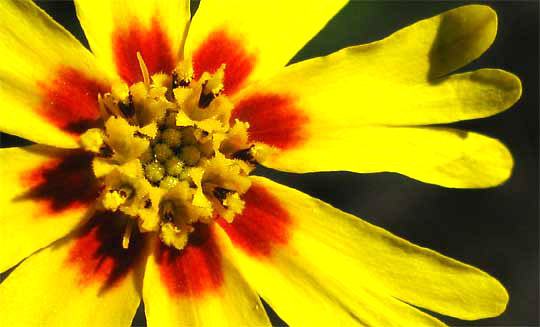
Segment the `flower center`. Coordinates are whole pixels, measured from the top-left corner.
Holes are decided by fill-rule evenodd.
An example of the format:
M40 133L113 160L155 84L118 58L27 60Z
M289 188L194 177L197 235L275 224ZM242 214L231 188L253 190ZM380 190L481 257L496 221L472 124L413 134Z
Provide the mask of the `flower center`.
M143 60L138 53L143 80L130 86L120 82L112 85L111 92L98 97L105 128L90 129L80 137L81 148L96 154L93 163L94 174L103 183L99 204L101 210L120 211L133 218L124 234L123 245L126 249L135 223L141 232L156 232L164 243L180 250L184 247L195 223L212 223L216 216L220 216L230 223L245 208L242 196L252 185L248 176L257 161L263 161L271 149L261 144L248 144L248 124L237 120L230 124L230 117L233 104L223 93L223 81L225 65L212 74L205 72L196 81L193 77L193 70L190 60L181 61L170 75L161 73L150 76Z

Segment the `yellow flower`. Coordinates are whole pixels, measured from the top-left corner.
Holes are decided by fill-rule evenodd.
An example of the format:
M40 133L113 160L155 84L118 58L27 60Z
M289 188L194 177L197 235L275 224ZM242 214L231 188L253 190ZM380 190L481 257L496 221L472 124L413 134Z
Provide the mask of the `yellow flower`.
M91 46L92 54L29 0L7 0L0 2L0 100L4 108L0 130L40 144L1 150L0 272L22 262L0 286L0 320L7 326L129 326L140 301L144 301L148 326L269 326L259 295L291 326L405 326L444 325L416 307L467 320L495 316L504 311L509 297L500 283L480 270L415 245L304 194L261 177L248 176L256 161L271 168L294 172L345 170L357 172L393 171L429 183L462 188L487 187L501 184L511 173L512 157L501 142L478 134L428 125L485 117L507 109L521 96L520 79L502 70L488 69L449 75L481 55L495 39L497 15L487 6L469 5L414 24L376 43L347 48L328 56L283 66L346 2L341 0L250 1L236 0L204 0L190 22L189 1L175 0L145 1L75 0L77 14Z

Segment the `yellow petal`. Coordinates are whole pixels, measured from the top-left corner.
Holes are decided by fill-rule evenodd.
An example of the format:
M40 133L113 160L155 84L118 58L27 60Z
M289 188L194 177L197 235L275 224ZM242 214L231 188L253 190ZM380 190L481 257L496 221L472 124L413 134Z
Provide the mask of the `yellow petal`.
M258 93L269 93L293 97L298 108L308 115L312 124L339 125L363 125L367 124L410 125L444 123L490 116L508 108L521 97L521 84L519 79L511 73L495 69L485 69L474 72L445 77L447 73L461 67L480 55L492 43L496 30L496 14L487 6L470 5L452 10L430 19L422 21L399 31L387 38L370 44L347 48L325 57L316 58L288 66L277 75L254 86L238 97L242 99Z
M378 326L408 326L437 325L441 323L405 303L463 319L476 319L495 316L504 311L509 296L498 281L481 271L427 249L416 246L392 234L297 191L260 177L254 177L252 187L246 195L246 208L241 217L237 216L231 225L219 222L229 237L233 246L225 252L232 255L248 281L285 321L293 325L351 325L354 320L358 324Z
M144 277L143 296L148 326L270 326L269 321L257 295L246 283L231 262L222 256L220 247L216 242L213 228L209 228L205 225L200 225L196 231L190 237L190 243L181 251L167 247L156 239L153 245L153 250L148 260Z
M40 143L65 147L76 147L78 134L93 124L99 117L99 110L96 93L106 91L108 84L107 80L96 66L95 60L91 53L86 49L68 32L54 21L30 0L7 0L0 3L0 14L2 18L0 29L0 64L2 68L0 75L0 101L4 107L0 124L0 131L19 136Z
M190 18L189 1L185 0L162 0L156 1L136 0L111 1L107 0L75 0L77 14L93 52L106 69L111 72L116 73L129 84L143 80L136 52L140 52L150 74L162 72L169 73L174 68L181 53Z
M73 150L62 150L40 145L33 145L28 147L18 148L6 148L0 150L0 225L0 239L2 239L2 249L0 253L0 271L4 271L35 251L66 235L82 221L95 200L97 196L98 190L91 168L92 157L84 153Z
M71 236L56 243L30 257L14 270L0 286L0 315L4 326L129 326L140 301L141 270L144 260L136 253L142 253L143 246L142 239L137 239L132 235L129 250L122 249L123 226L118 217L107 214L102 214L93 217L82 229Z
M296 172L331 171L345 170L362 173L383 172L396 172L424 182L455 188L481 188L499 185L510 177L513 166L512 156L506 147L497 140L475 133L446 128L426 127L400 127L367 126L356 128L341 128L336 130L314 129L308 133L313 136L307 139L301 146L284 151L273 156L263 164L270 167L286 171Z
M508 108L521 97L521 81L513 74L497 69L484 69L467 73L443 76L475 59L492 43L496 30L496 14L487 6L472 5L451 10L433 18L421 21L398 32L383 40L366 45L348 48L328 56L293 64L271 78L256 83L235 96L235 108L230 118L249 122L249 141L266 143L278 149L265 164L273 168L296 172L347 170L358 172L372 172L387 171L398 172L423 181L450 187L487 187L499 184L509 177L512 166L511 156L501 144L472 133L413 129L393 129L388 127L445 123L490 116ZM434 139L417 139L433 135Z
M192 21L186 43L186 57L192 57L196 78L205 71L214 72L224 63L226 64L224 85L226 94L233 94L248 82L272 75L286 64L345 4L347 0L324 0L315 2L308 0L293 1L279 0L272 1L214 0L202 1Z

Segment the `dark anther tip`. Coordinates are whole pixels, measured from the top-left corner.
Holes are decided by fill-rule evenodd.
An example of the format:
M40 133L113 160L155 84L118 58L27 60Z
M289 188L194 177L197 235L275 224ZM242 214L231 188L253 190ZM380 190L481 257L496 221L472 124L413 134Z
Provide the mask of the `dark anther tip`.
M103 157L104 158L108 158L112 157L113 153L113 151L109 145L105 143L103 143L99 150L99 156Z
M213 194L222 204L226 197L229 193L233 193L234 191L219 187L215 187L213 191Z
M152 207L152 203L151 199L146 199L144 206L144 208L148 209Z
M253 156L251 152L251 150L253 147L253 145L248 148L240 150L234 153L232 156L235 159L246 161L252 164L256 164L257 162Z
M131 94L130 93L127 100L127 104L122 101L118 102L118 106L123 115L127 118L130 118L134 116L135 112L135 108Z

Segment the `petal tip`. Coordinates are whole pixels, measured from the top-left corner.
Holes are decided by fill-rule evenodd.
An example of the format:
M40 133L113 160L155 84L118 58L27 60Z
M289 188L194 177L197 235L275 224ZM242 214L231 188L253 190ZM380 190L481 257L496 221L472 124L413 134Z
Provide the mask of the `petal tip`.
M491 295L488 300L490 302L485 305L481 307L476 311L471 312L471 316L463 319L470 320L475 320L496 317L502 314L506 310L509 299L509 295L506 289L498 280L493 277L488 275L487 277L486 286L487 290Z
M491 312L492 316L498 316L502 314L506 309L509 301L509 294L505 287L498 281L494 279L497 284L497 293L496 298L499 300L497 305L493 307L495 309Z
M518 76L512 73L499 69L491 69L482 69L474 72L471 78L477 81L490 84L498 90L498 102L500 107L500 111L506 110L516 103L521 98L522 92L522 83Z
M489 139L493 143L487 147L487 149L491 156L491 169L486 171L486 178L484 182L480 181L478 185L472 187L474 188L488 188L500 186L507 182L511 178L514 165L514 159L509 149L500 141L496 139ZM486 163L487 166L490 163Z
M437 35L430 53L431 66L428 79L435 79L455 70L460 68L481 56L491 45L495 39L497 32L497 13L491 8L484 5L467 5L450 10L437 16L438 21L437 28Z
M508 108L515 104L522 96L522 83L519 77L509 72L503 71L505 75L506 79L506 87L505 91L507 91L505 100L506 100L507 109Z
M496 32L498 21L498 17L496 11L488 5L474 4L470 4L472 5L467 5L459 7L450 11L455 11L456 13L465 16L463 17L473 18L478 21L483 21L491 23L490 27L494 27L494 31Z

